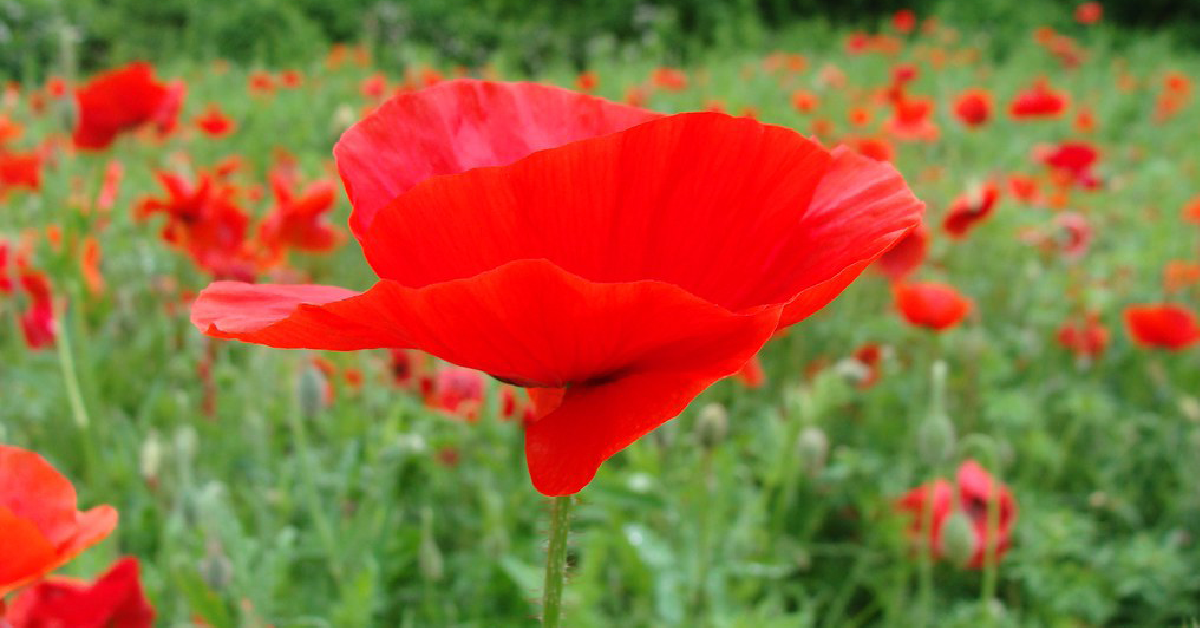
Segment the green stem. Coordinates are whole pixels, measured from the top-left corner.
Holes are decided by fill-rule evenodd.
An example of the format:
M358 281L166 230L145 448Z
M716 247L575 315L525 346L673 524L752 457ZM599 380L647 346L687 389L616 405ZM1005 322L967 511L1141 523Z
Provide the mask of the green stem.
M572 495L560 495L551 499L551 516L547 554L543 600L543 628L557 628L560 624L562 594L566 569L566 553L569 530L569 515Z
M86 429L90 421L83 399L69 343L65 312L65 310L59 318L60 323L56 341L57 351L67 393L68 399L75 422L80 429Z

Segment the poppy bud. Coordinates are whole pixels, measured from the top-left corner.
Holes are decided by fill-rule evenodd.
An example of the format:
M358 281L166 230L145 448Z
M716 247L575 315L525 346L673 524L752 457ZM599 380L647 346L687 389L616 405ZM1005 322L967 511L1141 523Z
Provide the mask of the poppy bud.
M917 437L919 454L923 460L931 464L939 463L950 458L954 451L955 445L955 429L951 420L943 414L932 414L919 425Z
M314 417L318 415L323 406L325 383L323 374L315 367L307 364L303 369L298 380L297 393L302 417Z
M725 438L728 428L728 421L727 412L724 406L718 403L710 403L703 407L698 418L696 430L701 445L709 449L713 448Z
M975 554L976 536L969 516L961 510L957 510L947 518L942 527L939 540L941 553L951 562L961 567L967 566L972 560Z
M421 535L418 560L420 572L425 579L430 582L439 582L444 576L444 563L442 555L436 543L432 530L432 509L427 507L421 510Z
M190 426L185 425L178 430L175 435L175 448L176 454L183 466L190 466L195 455L197 444L197 437L195 429Z
M806 475L810 478L815 478L824 469L829 449L828 438L822 429L816 426L811 425L803 428L799 436L797 445L801 464Z
M144 481L152 485L157 484L159 470L161 466L162 454L162 442L160 437L157 432L152 431L142 444L140 455L140 472Z
M221 590L227 587L233 578L233 567L230 560L223 551L219 542L215 540L210 540L207 545L205 556L201 561L199 570L202 578L209 587L215 590Z

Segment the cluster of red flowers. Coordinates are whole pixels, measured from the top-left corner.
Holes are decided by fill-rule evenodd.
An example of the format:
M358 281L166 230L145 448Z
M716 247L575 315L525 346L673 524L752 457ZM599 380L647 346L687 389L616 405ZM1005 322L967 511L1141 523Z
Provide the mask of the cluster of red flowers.
M77 511L75 490L69 481L35 453L11 446L0 445L0 558L0 624L16 628L48 628L54 626L77 628L152 628L155 614L142 592L138 562L132 558L119 559L106 573L90 584L69 578L48 575L109 535L117 525L118 513L110 506L100 506L84 512ZM18 593L6 609L4 598L12 592Z
M1017 518L1016 504L1008 488L997 484L982 466L969 459L959 467L954 485L943 478L911 490L897 502L897 508L910 519L909 533L915 539L924 539L935 557L952 559L971 569L981 569L986 561L999 561L1011 544L1011 534ZM958 530L952 522L956 517L964 519L967 526ZM965 532L964 539L954 536Z

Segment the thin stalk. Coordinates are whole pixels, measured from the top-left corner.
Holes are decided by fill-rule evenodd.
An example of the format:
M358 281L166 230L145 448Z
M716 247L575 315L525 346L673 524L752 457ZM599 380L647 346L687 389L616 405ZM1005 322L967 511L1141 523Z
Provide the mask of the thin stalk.
M552 498L551 506L549 538L547 553L543 599L543 628L557 628L560 624L562 606L561 602L566 570L566 559L569 530L569 517L572 495L561 495Z
M84 403L80 386L69 342L68 325L62 323L59 327L55 344L56 344L59 361L73 418L80 429L86 429L90 422L86 407ZM59 316L59 322L65 322L65 312L62 312L63 316Z

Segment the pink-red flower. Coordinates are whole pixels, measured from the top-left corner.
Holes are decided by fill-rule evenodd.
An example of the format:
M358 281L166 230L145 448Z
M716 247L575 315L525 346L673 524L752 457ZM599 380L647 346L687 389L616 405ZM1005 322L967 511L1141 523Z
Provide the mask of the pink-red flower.
M953 238L961 238L966 236L973 227L990 216L995 208L1000 196L1000 187L993 182L989 181L973 189L969 192L957 198L948 210L943 222L943 230Z
M966 566L972 569L981 569L989 553L992 561L999 561L1011 546L1011 534L1017 518L1017 506L1008 487L997 484L984 468L972 459L959 465L955 486L943 479L911 490L897 502L897 508L910 518L909 532L912 537L927 540L936 558L944 557L946 550L944 534L946 522L957 512L966 516L971 527L973 552Z
M396 97L346 132L333 151L353 207L351 226L380 281L364 293L330 286L215 283L199 295L191 313L194 324L210 335L279 347L331 349L414 348L529 390L538 414L525 428L526 455L534 487L550 496L576 492L590 481L603 461L678 413L704 388L741 368L777 330L790 326L827 304L865 268L919 221L922 208L893 168L845 149L829 151L791 130L709 112L666 116L539 84L457 80Z

